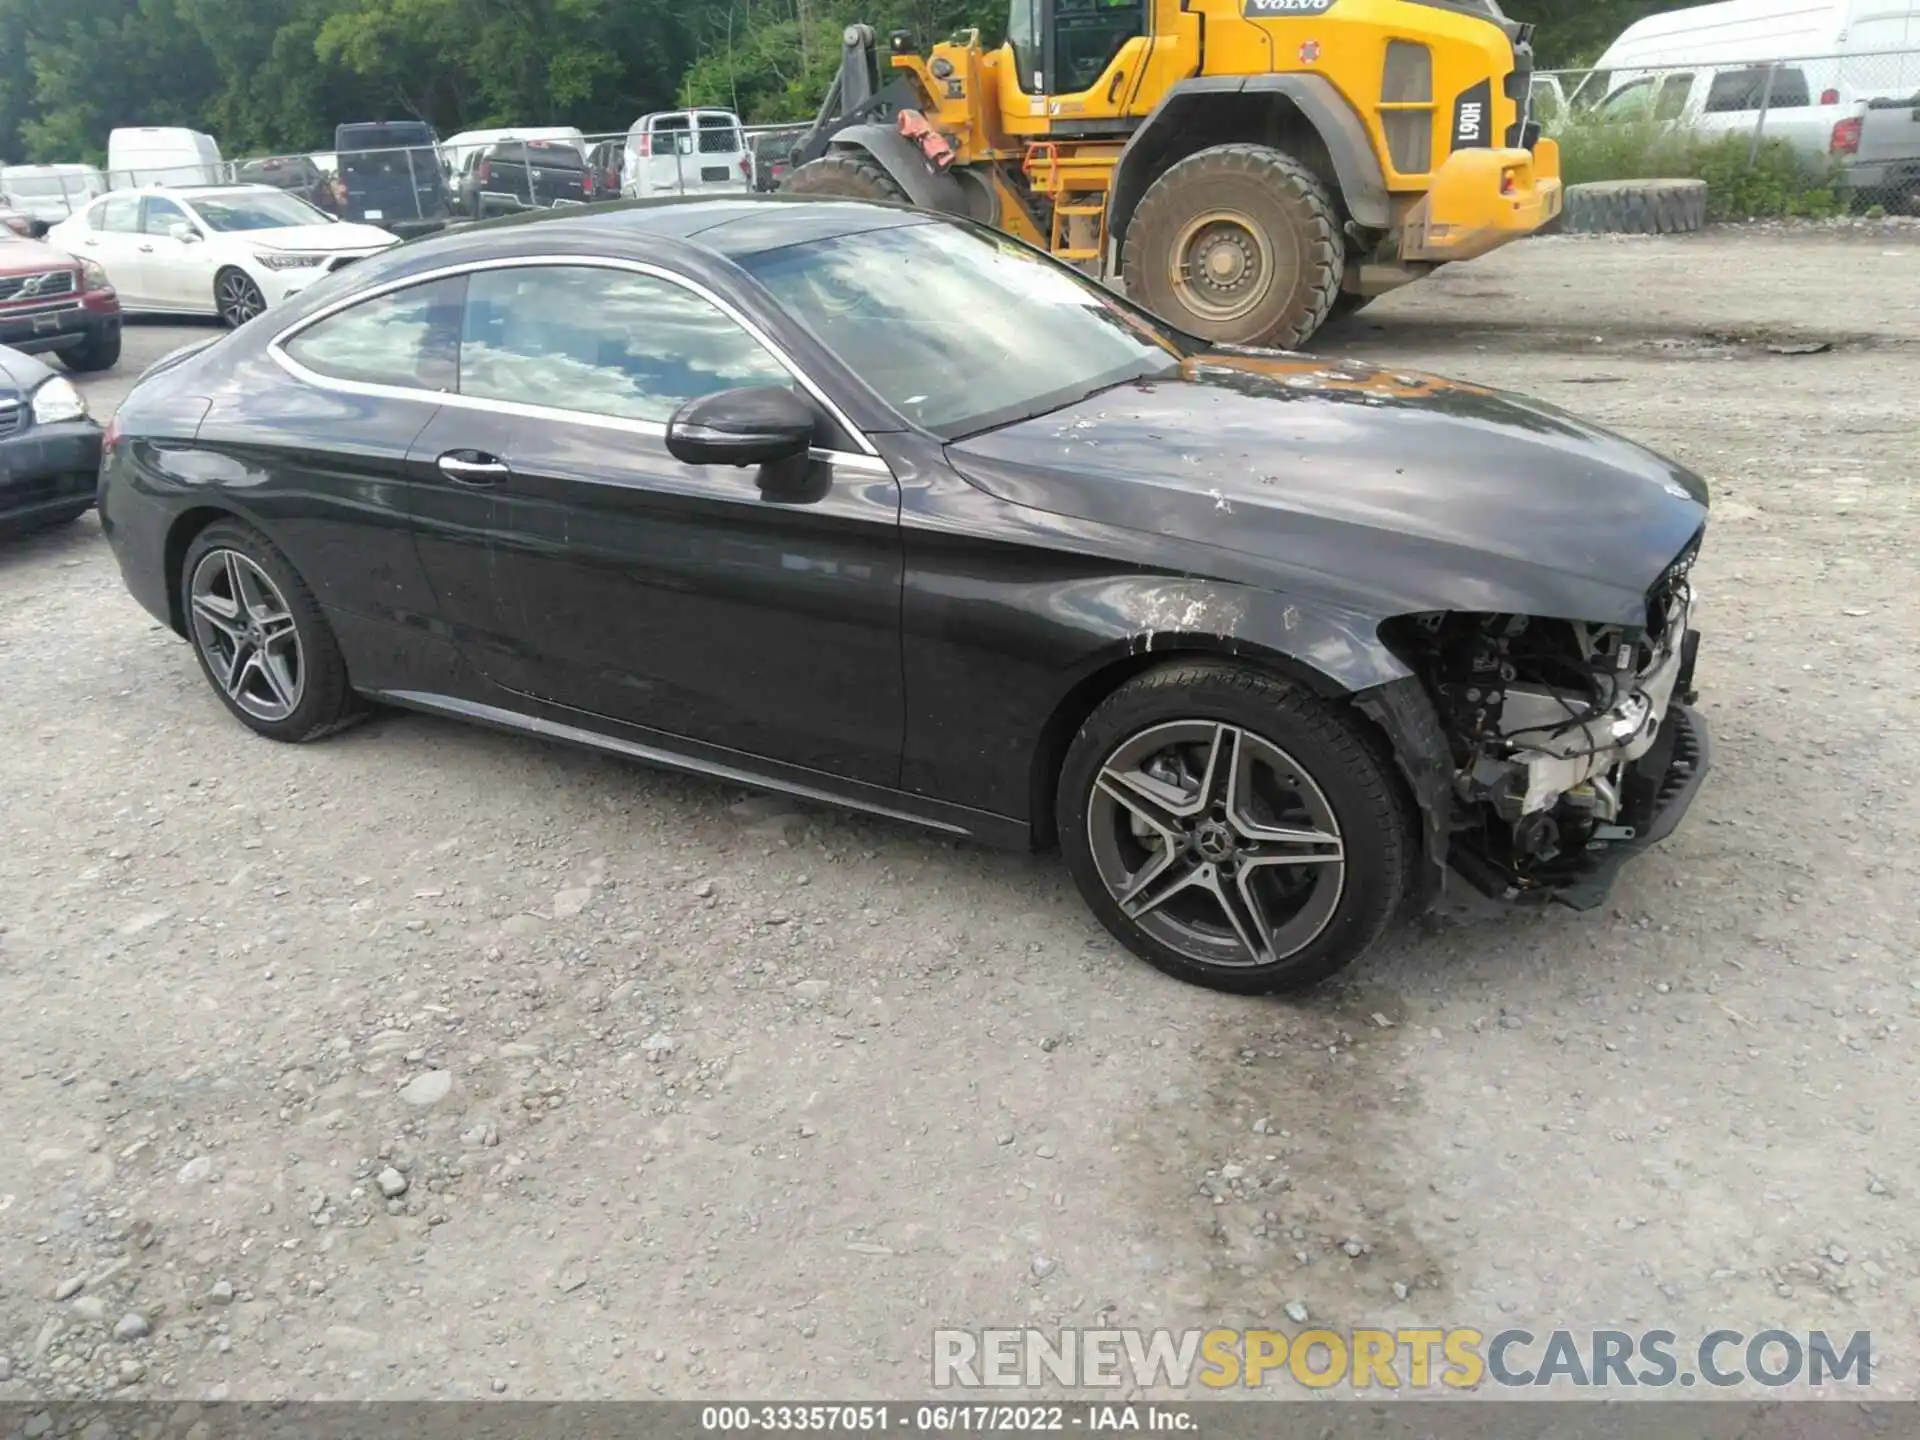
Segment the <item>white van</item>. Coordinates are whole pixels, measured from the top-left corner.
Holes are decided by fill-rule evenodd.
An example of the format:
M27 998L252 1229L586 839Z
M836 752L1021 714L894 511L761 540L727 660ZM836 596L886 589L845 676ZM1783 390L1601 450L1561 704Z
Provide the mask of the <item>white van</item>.
M1751 134L1758 128L1766 138L1784 140L1808 155L1842 154L1870 100L1920 92L1920 0L1726 0L1656 15L1632 25L1612 43L1569 100L1575 108L1591 107L1600 119L1652 119L1686 124L1700 131Z
M178 127L117 128L110 133L108 143L108 182L112 189L152 186L216 185L226 181L226 171L218 145L206 134Z
M1836 103L1877 96L1910 93L1920 81L1914 74L1920 49L1920 0L1723 0L1651 16L1628 27L1605 51L1572 97L1575 104L1596 104L1652 70L1671 72L1687 67L1709 72L1751 70L1770 63L1794 62L1816 103ZM1837 92L1832 102L1818 99L1829 90ZM1661 87L1671 95L1679 89L1676 85Z
M59 222L107 191L106 179L99 170L86 164L62 164L0 166L0 208L10 208L52 224Z
M524 126L461 132L442 142L441 147L453 175L463 174L472 158L496 143L514 140L563 142L574 146L585 159L588 149L584 134L579 128Z
M744 193L753 190L754 168L739 118L728 110L698 109L656 113L641 117L631 128L626 143L621 193L636 198L682 194Z

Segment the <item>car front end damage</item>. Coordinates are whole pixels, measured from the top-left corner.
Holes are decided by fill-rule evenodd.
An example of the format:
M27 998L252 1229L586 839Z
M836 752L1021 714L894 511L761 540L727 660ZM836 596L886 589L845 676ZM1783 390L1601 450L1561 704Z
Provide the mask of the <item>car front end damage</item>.
M1602 905L1622 864L1671 833L1691 804L1711 764L1706 724L1692 708L1698 642L1691 575L1701 538L1698 534L1649 591L1643 625L1605 625L1513 614L1423 613L1393 621L1382 634L1415 672L1432 710L1426 805L1450 867L1487 895L1506 901L1553 901L1584 910Z

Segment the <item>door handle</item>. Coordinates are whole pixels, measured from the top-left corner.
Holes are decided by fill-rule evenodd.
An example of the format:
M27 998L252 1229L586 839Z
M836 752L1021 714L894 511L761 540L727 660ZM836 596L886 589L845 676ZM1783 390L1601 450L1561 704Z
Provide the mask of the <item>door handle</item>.
M141 253L145 253L152 254L155 248L150 244L141 244L138 248Z
M1126 78L1126 74L1123 70L1116 73L1108 88L1106 99L1109 105L1117 104L1117 99L1120 89Z
M457 484L480 487L498 484L512 474L510 466L497 458L479 451L454 451L441 455L437 462L438 470Z

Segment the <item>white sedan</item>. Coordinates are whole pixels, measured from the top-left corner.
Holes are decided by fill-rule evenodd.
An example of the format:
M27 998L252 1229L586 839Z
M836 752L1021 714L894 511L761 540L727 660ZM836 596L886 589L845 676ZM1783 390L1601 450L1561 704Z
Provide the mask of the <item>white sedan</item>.
M396 237L376 227L338 221L301 199L266 185L127 190L109 193L51 229L47 242L76 256L99 261L119 294L123 310L132 313L215 315L234 328L330 272L397 243Z

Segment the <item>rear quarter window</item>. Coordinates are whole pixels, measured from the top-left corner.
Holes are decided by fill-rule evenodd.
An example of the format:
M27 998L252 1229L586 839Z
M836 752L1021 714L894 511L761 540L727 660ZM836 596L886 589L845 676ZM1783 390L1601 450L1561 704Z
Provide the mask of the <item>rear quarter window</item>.
M435 392L452 391L457 387L460 331L467 281L463 275L433 281L369 299L316 322L281 343L287 357L327 379Z

